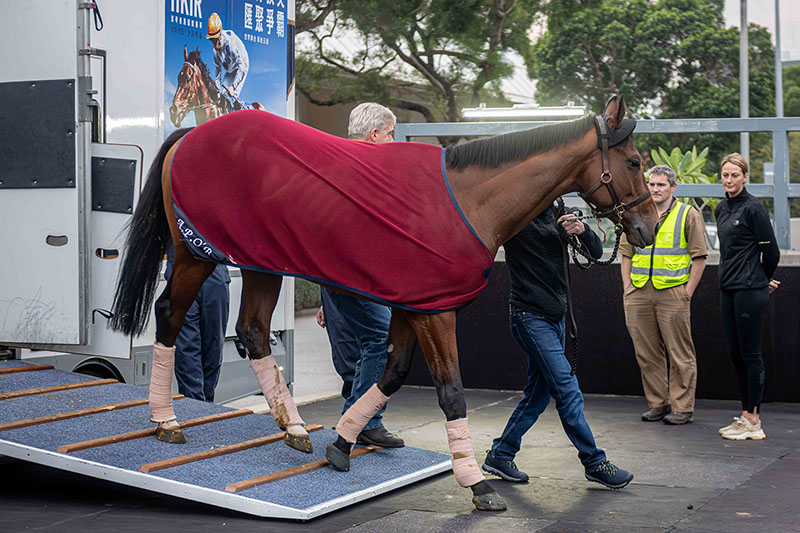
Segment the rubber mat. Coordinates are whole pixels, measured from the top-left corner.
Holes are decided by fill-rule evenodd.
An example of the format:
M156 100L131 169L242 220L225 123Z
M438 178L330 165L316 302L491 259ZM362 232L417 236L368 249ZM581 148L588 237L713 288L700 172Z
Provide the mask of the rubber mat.
M146 489L192 499L261 516L308 519L449 470L451 466L449 455L411 447L377 451L352 459L350 472L337 472L329 466L233 493L225 491L227 485L324 459L325 446L337 438L334 430L326 429L310 433L315 452L306 454L288 447L281 441L145 474L137 470L144 464L251 440L281 431L269 415L252 414L186 428L187 444L167 444L149 436L64 454L56 452L58 446L154 427L149 421L148 405L132 407L9 430L0 431L0 453L26 460ZM123 384L110 384L0 400L0 424L8 422L146 398L147 389ZM0 392L59 385L95 379L59 370L40 370L0 375ZM226 407L185 398L173 402L179 421L232 411ZM0 360L0 369L27 363Z

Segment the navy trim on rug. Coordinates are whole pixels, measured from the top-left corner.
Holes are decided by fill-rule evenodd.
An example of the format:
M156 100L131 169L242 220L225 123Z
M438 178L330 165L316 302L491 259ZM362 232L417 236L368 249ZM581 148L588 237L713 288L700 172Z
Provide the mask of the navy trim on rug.
M448 194L456 209L466 226L474 236L486 249L489 252L488 248L478 235L464 214L454 196L446 170L445 155L446 148L443 148L441 155L441 166L443 179L447 189Z

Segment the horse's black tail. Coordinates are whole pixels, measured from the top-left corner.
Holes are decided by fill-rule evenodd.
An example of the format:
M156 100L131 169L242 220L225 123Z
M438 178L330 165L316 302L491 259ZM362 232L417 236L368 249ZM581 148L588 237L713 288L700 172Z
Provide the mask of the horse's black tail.
M162 145L151 166L134 214L129 224L123 265L119 273L112 309L112 317L109 322L110 327L127 335L140 335L147 323L157 283L160 266L170 240L169 228L164 207L162 194L161 171L167 153L172 146L192 128L183 128L172 133Z

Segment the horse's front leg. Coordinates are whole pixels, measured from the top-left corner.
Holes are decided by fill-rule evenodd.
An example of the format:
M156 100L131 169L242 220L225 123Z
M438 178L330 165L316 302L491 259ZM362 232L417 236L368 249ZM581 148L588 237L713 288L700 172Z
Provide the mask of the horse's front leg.
M413 352L416 342L416 336L410 324L402 311L394 309L392 313L387 342L387 361L384 373L380 380L374 385L344 413L336 426L337 440L326 448L326 457L337 470L348 471L350 467L350 452L360 432L372 417L384 406L390 395L399 390L410 370Z
M473 502L478 510L492 511L505 510L507 505L484 478L476 461L471 442L466 414L466 404L459 369L456 336L456 315L454 311L435 315L414 314L408 313L409 320L421 344L428 367L437 390L439 405L446 416L446 429L456 481L463 487L469 487L473 494Z
M446 427L456 481L463 487L469 487L473 493L473 502L478 510L505 510L507 505L484 478L479 468L472 448L466 416L466 405L459 371L455 331L455 312L432 315L404 312L407 323L420 342L437 391L439 404L446 416ZM363 425L385 402L387 397L384 393L391 394L393 381L387 376L390 367L387 363L387 372L377 386L372 388L373 397L367 399L367 393L344 414L336 428L340 438L327 449L335 448L341 453L333 453L334 459L342 459L342 441L352 443ZM400 382L404 380L410 366L410 353L408 361ZM394 311L391 324L400 323L395 317L400 312ZM328 459L338 469L345 464L336 465L329 452ZM362 425L350 428L351 420ZM390 332L389 346L394 345ZM340 425L345 429L344 434L340 429ZM346 464L349 469L349 459Z

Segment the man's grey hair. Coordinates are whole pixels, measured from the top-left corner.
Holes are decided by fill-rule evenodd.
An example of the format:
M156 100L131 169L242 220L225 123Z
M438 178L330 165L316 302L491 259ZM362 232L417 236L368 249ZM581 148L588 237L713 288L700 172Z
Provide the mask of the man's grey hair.
M648 176L651 176L655 174L666 176L670 185L671 186L676 184L676 175L673 169L666 165L658 165L649 169Z
M348 129L348 135L350 139L364 139L375 128L382 133L386 128L387 122L391 122L392 128L396 122L396 117L392 111L386 107L374 102L366 102L358 105L350 113Z

